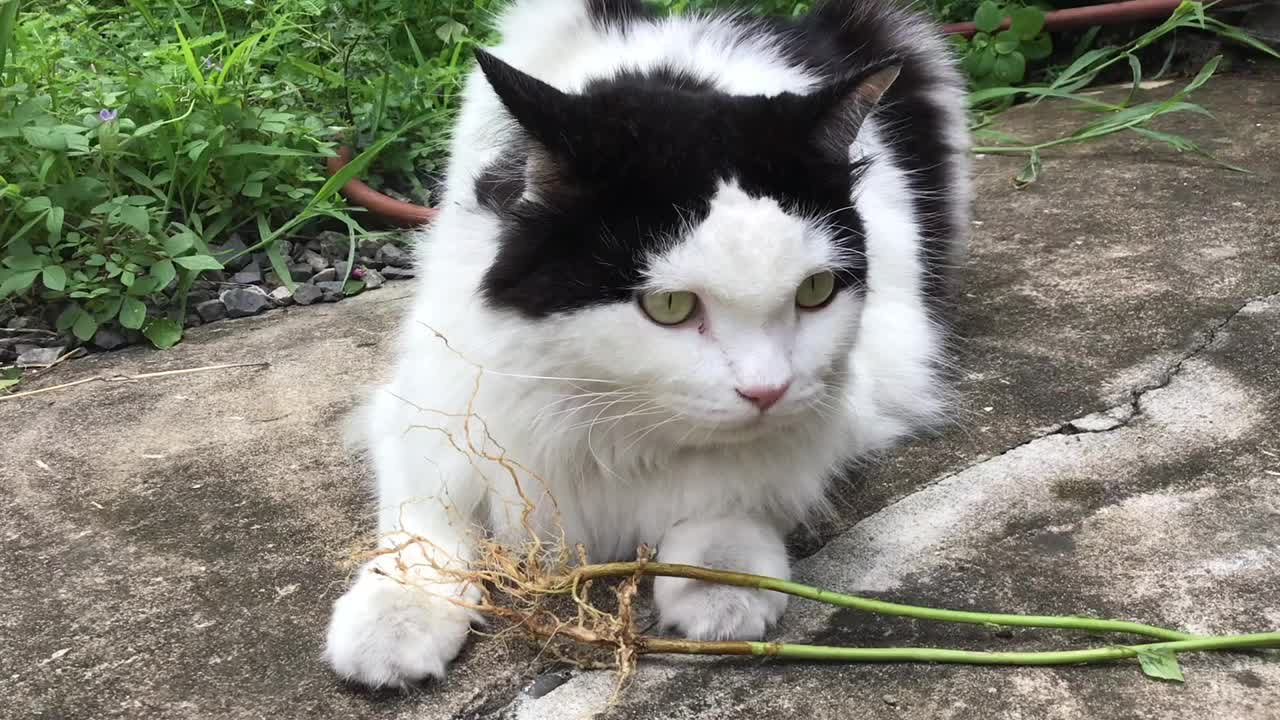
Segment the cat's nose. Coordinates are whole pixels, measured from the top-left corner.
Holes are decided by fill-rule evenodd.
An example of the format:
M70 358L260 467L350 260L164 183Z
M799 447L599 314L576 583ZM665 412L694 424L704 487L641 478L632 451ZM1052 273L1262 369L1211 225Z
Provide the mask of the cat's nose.
M760 386L737 388L737 392L740 396L754 404L761 412L767 411L781 399L790 387L790 382L775 386Z

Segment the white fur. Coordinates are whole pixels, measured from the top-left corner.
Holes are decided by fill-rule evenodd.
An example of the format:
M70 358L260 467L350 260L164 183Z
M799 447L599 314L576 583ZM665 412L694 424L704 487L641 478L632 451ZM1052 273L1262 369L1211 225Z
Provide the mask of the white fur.
M488 531L502 541L525 539L523 494L537 505L528 521L538 533L585 545L594 560L632 557L639 543L657 544L661 558L785 577L789 571L782 537L823 505L826 485L838 469L926 424L941 411L936 375L941 338L924 305L919 233L902 172L881 144L873 117L850 152L876 157L855 201L868 229L869 284L862 300L846 292L820 312L796 310L794 290L806 276L837 262L820 218L798 218L768 199L752 199L730 182L721 187L708 217L650 263L649 288L697 292L706 310L705 323L665 329L649 321L633 303L602 306L533 322L482 303L476 291L496 252L497 220L477 207L473 180L502 150L512 126L483 77L471 77L457 127L443 213L420 238L418 298L403 330L395 373L367 407L365 433L378 480L380 532L427 539L431 549L412 545L372 563L335 607L325 656L340 674L368 685L392 685L442 673L462 644L470 615L439 596L419 601L395 579L438 580L425 561L465 562L472 533ZM765 94L809 89L814 79L762 42L735 42L729 26L679 18L623 35L592 28L581 0L521 0L502 20L504 41L494 53L528 73L569 91L618 67L647 67L662 61L707 77L728 93ZM759 637L784 611L784 596L663 578L654 587L662 622L699 639ZM779 404L763 415L736 393L738 387L792 383ZM958 193L965 194L964 160L953 161ZM948 102L961 134L964 123L957 96ZM438 596L466 593L462 587L436 587Z

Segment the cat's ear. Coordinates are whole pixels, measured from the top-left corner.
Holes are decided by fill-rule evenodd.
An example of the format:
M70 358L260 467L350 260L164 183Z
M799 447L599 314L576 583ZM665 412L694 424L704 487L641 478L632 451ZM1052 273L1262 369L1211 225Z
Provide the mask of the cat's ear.
M517 69L481 48L475 48L474 53L481 71L505 107L519 125L536 140L552 151L565 151L582 124L583 109L580 97L566 93Z
M526 149L524 180L526 192L532 197L545 200L552 196L574 192L576 185L568 163L588 126L580 97L566 93L517 69L483 49L474 48L478 66L506 109L531 140Z
M867 117L871 115L900 74L901 62L895 59L889 59L849 75L806 97L815 124L814 141L823 152L837 158L847 158L850 146L854 143Z

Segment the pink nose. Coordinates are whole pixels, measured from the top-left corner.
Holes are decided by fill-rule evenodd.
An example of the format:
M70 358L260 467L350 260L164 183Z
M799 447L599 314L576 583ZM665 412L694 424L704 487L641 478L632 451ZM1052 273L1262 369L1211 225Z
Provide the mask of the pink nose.
M778 386L760 386L741 388L736 389L739 395L753 404L762 412L767 411L779 401L789 389L790 383L786 383Z

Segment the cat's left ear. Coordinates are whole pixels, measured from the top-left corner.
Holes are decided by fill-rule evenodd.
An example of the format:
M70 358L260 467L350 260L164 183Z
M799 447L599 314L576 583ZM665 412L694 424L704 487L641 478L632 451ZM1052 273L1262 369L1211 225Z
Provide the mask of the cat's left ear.
M896 59L889 59L845 77L806 97L810 103L809 108L816 126L814 130L814 141L823 152L840 159L847 158L852 145L866 120L878 106L889 89L898 78L903 65Z

